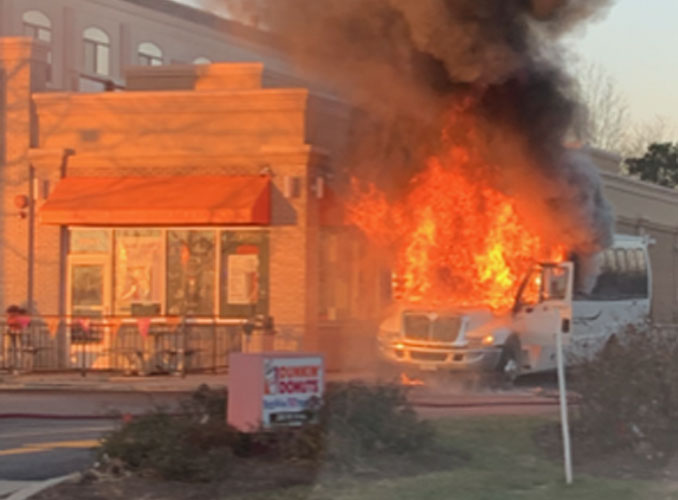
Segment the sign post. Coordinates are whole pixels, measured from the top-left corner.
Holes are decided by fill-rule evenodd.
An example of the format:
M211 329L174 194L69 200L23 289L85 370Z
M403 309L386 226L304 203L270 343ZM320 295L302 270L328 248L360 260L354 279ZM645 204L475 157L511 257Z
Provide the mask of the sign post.
M560 408L560 415L563 445L564 455L564 463L566 484L572 484L573 479L571 454L570 437L568 417L567 397L565 376L562 332L562 328L558 328L556 334L556 345L557 367Z

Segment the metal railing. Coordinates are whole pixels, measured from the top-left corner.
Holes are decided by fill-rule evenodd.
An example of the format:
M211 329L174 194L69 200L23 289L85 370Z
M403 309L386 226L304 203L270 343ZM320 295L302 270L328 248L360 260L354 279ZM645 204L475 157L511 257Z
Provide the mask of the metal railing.
M176 317L138 318L104 317L91 318L56 316L41 316L27 319L21 328L8 325L6 321L0 321L0 370L15 372L79 371L84 375L89 372L104 371L135 375L166 374L185 374L199 372L215 372L227 369L230 352L270 350L298 350L303 329L298 325L280 325L272 336L256 333L247 335L243 331L243 322L210 317L180 318Z

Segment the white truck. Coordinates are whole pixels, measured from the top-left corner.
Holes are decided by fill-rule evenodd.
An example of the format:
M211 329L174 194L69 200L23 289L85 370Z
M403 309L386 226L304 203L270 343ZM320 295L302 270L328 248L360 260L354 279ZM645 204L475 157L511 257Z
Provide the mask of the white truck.
M594 285L586 287L576 282L576 262L546 263L535 265L522 282L512 311L497 315L488 309L448 308L432 308L420 305L398 304L393 312L381 323L378 338L380 356L391 365L399 366L404 372L421 371L496 372L509 381L522 374L551 370L556 367L555 334L561 329L568 359L593 356L630 325L641 323L650 315L651 281L647 237L616 235L613 246L595 256L598 270Z

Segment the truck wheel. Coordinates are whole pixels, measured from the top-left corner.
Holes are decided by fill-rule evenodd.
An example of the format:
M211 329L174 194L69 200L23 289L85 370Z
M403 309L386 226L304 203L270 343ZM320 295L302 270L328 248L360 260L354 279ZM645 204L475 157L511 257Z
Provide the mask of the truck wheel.
M521 352L520 343L516 337L510 337L506 342L503 347L498 366L499 377L501 382L512 385L516 379L520 376L521 372L520 356Z

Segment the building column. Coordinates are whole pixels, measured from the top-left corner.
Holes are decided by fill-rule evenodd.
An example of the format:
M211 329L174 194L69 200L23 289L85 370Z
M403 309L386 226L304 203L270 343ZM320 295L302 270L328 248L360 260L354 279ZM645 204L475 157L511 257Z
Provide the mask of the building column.
M32 291L31 286L32 275L30 239L30 206L24 204L30 202L30 166L28 151L37 137L32 107L32 92L46 88L48 45L25 38L0 38L0 190L2 213L0 220L0 295L0 307L4 310L9 304L19 304L31 309Z

